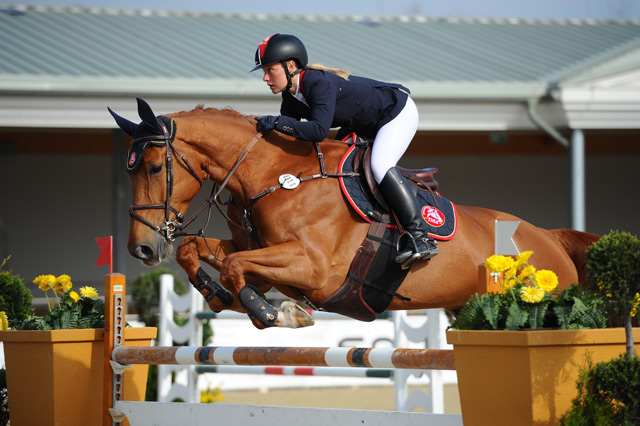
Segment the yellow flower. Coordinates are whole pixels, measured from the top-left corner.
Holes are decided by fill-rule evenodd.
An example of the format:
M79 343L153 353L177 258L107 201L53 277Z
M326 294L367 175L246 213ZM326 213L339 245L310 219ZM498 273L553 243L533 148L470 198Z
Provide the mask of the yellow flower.
M201 403L214 403L219 401L225 398L225 395L221 391L220 386L215 388L210 388L201 391Z
M98 293L96 289L92 287L86 286L81 288L80 289L80 293L82 297L84 297L93 298L98 297Z
M528 265L522 270L518 276L519 280L524 282L528 280L530 276L535 274L536 270L536 268L532 265Z
M9 326L8 322L8 318L6 312L4 311L0 311L0 331L8 330Z
M535 278L539 287L543 290L547 292L551 292L557 287L558 283L558 278L556 274L552 271L548 270L541 270L536 272L535 273Z
M55 283L56 279L54 275L40 275L34 279L33 283L39 286L39 288L43 291L47 291L53 287Z
M508 269L504 272L504 276L502 278L502 292L504 293L510 290L513 286L517 284L515 276L517 270L514 263L514 266Z
M514 262L513 258L505 256L499 255L491 255L485 262L485 267L491 272L502 272L507 270L513 266Z
M533 251L529 250L530 251L526 251L519 253L516 257L516 267L519 267L523 265L527 264L529 259L533 253Z
M526 286L521 289L521 298L524 302L529 303L537 303L541 301L544 296L545 292L541 289L537 287L531 286Z
M508 291L515 286L516 282L517 283L515 279L513 278L509 279L505 279L501 284L501 288L503 293L507 292Z
M80 299L80 297L77 292L73 291L72 290L69 294L70 297L74 302L78 302Z
M63 274L56 278L54 285L54 289L57 293L62 294L66 293L67 292L72 288L72 284L71 279L69 275Z
M636 293L633 303L632 308L630 312L630 316L633 317L634 317L637 315L639 306L640 306L640 294L638 293Z

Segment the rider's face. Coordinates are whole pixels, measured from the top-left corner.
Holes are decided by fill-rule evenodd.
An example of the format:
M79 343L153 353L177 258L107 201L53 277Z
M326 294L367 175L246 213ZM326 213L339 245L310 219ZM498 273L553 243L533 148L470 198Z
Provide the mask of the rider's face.
M269 65L262 68L263 72L264 72L263 81L266 82L273 94L282 93L287 87L287 77L282 63L276 63ZM292 67L293 61L289 61L289 65L290 71ZM295 70L295 65L293 67Z

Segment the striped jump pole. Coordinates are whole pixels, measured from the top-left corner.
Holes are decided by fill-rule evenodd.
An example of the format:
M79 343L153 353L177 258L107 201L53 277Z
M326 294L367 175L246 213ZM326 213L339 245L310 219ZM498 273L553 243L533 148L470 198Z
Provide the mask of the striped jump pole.
M200 347L191 346L169 347L153 347L125 346L124 334L125 322L125 278L119 274L110 274L105 279L105 341L104 426L121 426L127 416L135 424L139 421L149 424L161 424L150 421L150 413L158 413L160 405L168 410L161 418L166 422L168 413L175 411L175 405L123 401L124 385L122 378L125 369L135 364L146 364L150 365L171 364L214 366L277 366L300 367L353 367L381 369L438 369L455 370L453 351L433 349L314 347ZM388 424L423 425L425 413L398 413L390 412L386 415L403 415L402 421L384 422ZM356 410L328 410L333 424L337 415L366 415ZM240 406L244 420L238 424L249 424L255 413ZM458 416L449 423L441 423L450 419L446 416L438 415L438 425L461 425ZM189 404L188 410L191 414L203 404ZM277 408L277 420L280 425L283 409ZM289 410L290 415L299 418L300 413ZM202 418L208 422L211 416L203 414ZM259 425L265 426L262 415ZM270 407L258 407L261 412ZM409 416L417 422L409 423ZM328 421L322 420L320 424L328 424ZM379 420L380 414L376 413L375 418ZM184 418L184 411L179 418Z
M393 369L355 368L333 367L302 367L280 366L249 366L227 365L200 365L195 368L197 374L211 373L224 374L241 374L264 375L299 376L340 377L358 377L381 378L393 378Z
M316 347L221 347L207 346L151 347L117 346L112 353L112 360L122 364L152 364L209 365L251 365L343 367L389 368L412 369L432 369L455 370L453 350L424 349L380 348Z

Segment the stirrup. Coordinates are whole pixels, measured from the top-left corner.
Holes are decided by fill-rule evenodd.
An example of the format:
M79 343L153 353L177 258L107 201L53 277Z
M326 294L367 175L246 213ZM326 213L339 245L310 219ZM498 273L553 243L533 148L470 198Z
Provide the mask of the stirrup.
M429 260L439 253L435 240L432 239L425 235L415 238L408 232L406 232L401 236L406 235L411 239L407 244L408 247L410 243L413 247L412 254L405 260L400 259L400 253L396 257L396 262L401 264L401 269L407 269L414 263L419 260ZM425 250L421 252L418 248L418 244L416 240L421 241L424 246ZM397 243L400 244L400 238ZM405 253L410 250L409 248ZM398 252L400 251L398 247Z
M422 256L418 253L414 253L413 255L406 260L401 264L401 269L404 270L409 269L413 264L414 263L422 258Z

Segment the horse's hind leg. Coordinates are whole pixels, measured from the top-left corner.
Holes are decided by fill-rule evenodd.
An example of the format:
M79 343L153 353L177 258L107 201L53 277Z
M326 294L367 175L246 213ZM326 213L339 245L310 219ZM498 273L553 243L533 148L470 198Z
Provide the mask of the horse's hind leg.
M229 254L238 250L232 240L209 239L201 238L191 236L184 239L178 248L176 255L177 262L188 275L191 282L206 300L210 308L214 311L220 311L224 309L230 309L242 312L243 310L237 299L233 294L209 277L199 264L201 260L220 271L223 259Z

